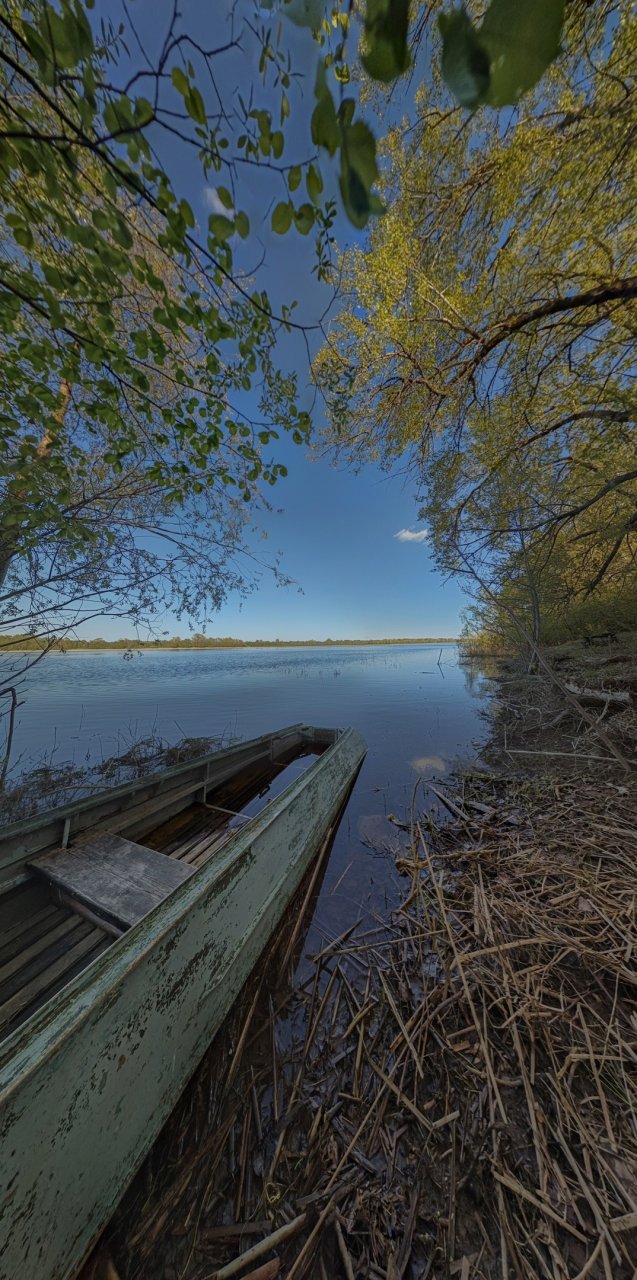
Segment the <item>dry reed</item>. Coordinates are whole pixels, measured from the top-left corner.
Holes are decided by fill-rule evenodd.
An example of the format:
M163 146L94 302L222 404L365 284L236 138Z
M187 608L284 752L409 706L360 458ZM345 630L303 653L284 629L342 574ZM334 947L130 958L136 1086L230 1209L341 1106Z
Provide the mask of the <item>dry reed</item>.
M208 1280L226 1275L324 1279L430 1280L627 1280L637 1275L637 1058L636 781L586 777L532 783L468 775L439 797L454 816L445 822L430 815L410 828L410 847L398 860L406 891L383 932L348 932L322 949L304 985L272 987L290 931L272 962L260 1001L252 991L235 1017L230 1060L218 1042L115 1226L116 1263L127 1279Z

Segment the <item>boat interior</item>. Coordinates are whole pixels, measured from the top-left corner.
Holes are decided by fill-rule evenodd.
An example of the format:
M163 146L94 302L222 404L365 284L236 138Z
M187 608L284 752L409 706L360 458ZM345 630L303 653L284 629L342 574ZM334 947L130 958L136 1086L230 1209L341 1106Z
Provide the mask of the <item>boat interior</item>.
M301 776L334 741L337 732L298 727L167 771L113 792L5 829L0 835L6 884L0 892L0 1041L9 1035L183 881L214 858L232 836Z

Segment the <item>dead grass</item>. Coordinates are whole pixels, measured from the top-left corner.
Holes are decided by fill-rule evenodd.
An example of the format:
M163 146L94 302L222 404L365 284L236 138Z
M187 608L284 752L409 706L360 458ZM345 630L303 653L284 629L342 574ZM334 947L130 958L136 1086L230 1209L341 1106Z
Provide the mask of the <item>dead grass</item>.
M439 800L452 821L429 816L412 826L410 850L398 858L406 889L399 910L372 929L360 926L322 947L305 982L289 989L289 928L208 1056L119 1214L111 1236L118 1269L128 1278L210 1280L214 1277L401 1280L519 1280L629 1280L637 1255L637 971L635 779L596 781L590 773L562 781L466 775Z

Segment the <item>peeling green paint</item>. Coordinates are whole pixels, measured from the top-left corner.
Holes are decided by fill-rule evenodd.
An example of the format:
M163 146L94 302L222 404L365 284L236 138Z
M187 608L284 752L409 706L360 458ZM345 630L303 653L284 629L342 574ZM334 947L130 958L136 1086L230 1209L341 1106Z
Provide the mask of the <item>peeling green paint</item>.
M107 1220L256 962L343 803L366 751L362 738L352 729L343 731L320 759L204 865L26 1022L0 1048L0 1278L6 1280L65 1280L72 1275Z

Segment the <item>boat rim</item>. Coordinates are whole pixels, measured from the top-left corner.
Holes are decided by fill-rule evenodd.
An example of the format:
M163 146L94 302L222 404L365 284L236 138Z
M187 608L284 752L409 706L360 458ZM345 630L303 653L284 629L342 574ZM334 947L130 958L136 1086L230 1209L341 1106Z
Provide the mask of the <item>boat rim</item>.
M253 842L305 788L310 777L314 778L330 767L331 758L349 741L360 743L360 759L347 781L351 784L366 752L364 740L354 727L338 729L336 739L298 778L294 780L259 813L228 839L215 859L201 866L166 898L160 902L69 982L55 998L58 1005L52 1014L47 1002L0 1043L0 1106L8 1102L15 1087L22 1086L25 1079L57 1051L65 1037L75 1033L79 1025L103 1003L112 997L113 988L138 966L164 933L186 919L192 907L222 879L236 859L248 851ZM277 734L268 734L251 742L268 741ZM108 984L101 982L105 971L110 971ZM161 930L156 930L158 916L162 919ZM212 760L221 753L213 753ZM182 770L182 765L172 767Z

